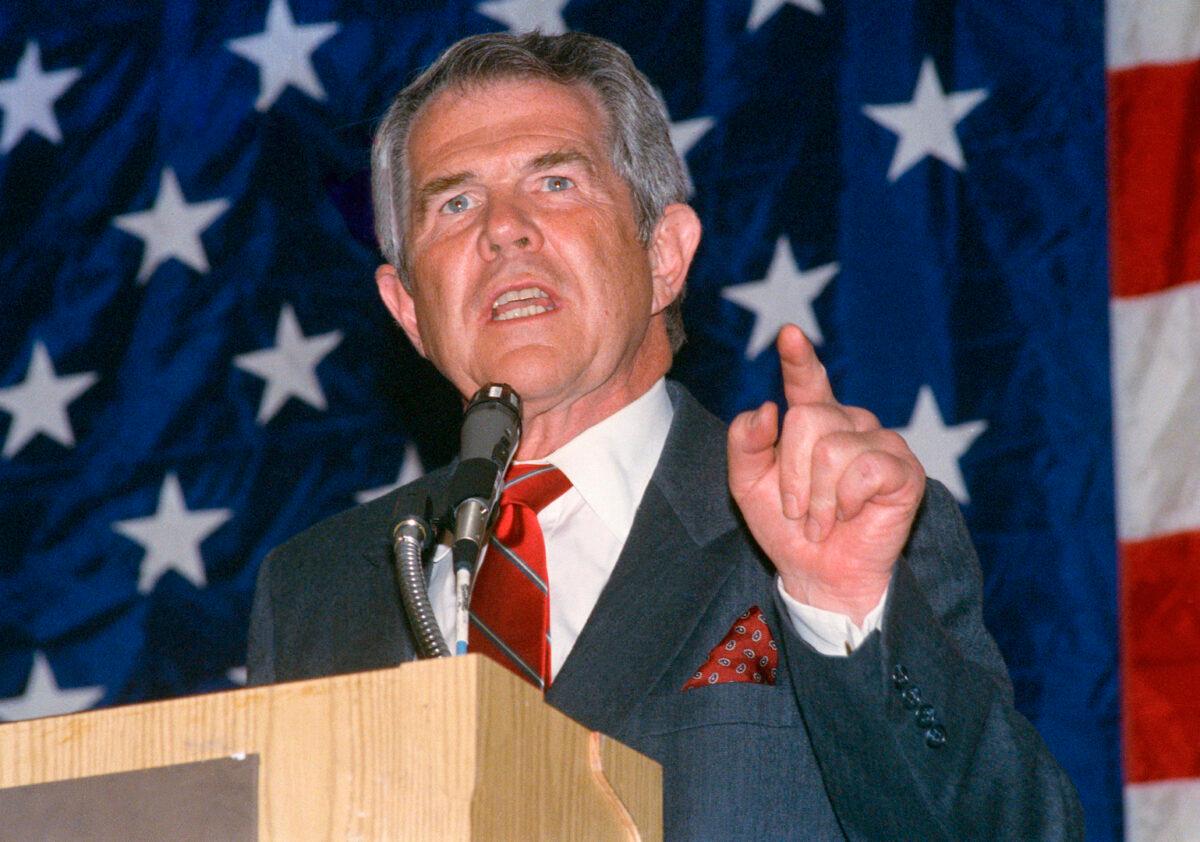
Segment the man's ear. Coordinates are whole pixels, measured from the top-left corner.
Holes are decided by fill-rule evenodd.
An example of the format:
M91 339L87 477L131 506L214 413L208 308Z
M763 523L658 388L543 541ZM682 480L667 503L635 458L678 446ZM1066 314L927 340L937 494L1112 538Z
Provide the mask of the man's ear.
M380 296L391 315L400 325L417 351L423 356L425 355L415 312L415 306L412 296L405 288L395 268L391 265L384 263L375 270L375 279Z
M649 250L653 284L653 303L652 314L658 314L682 294L686 278L701 237L701 224L695 211L688 204L676 203L666 207L655 228Z

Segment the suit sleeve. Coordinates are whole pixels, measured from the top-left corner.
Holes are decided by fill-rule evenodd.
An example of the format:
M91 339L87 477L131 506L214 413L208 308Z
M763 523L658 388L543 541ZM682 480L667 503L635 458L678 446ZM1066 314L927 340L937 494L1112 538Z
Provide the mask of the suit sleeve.
M835 812L848 838L959 839L1083 839L1082 813L1073 786L1030 723L1013 706L1011 685L998 649L982 623L982 575L956 504L942 486L932 482L909 544L895 571L881 633L874 633L848 658L820 656L784 622L784 657Z

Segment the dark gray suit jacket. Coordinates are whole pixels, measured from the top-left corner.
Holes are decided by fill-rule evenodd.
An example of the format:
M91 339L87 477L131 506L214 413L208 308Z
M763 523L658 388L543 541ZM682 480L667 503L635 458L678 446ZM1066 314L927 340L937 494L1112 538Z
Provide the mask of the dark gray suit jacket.
M939 484L931 482L911 539L894 575L881 634L874 634L849 658L827 658L816 653L791 630L775 591L771 566L756 548L727 493L724 427L680 387L670 384L676 418L615 570L545 700L585 725L611 735L663 763L666 834L669 839L1081 839L1082 815L1072 786L1029 723L1015 710L1004 664L981 620L981 573L954 500ZM389 528L398 514L422 511L426 495L439 491L448 476L443 470L378 500L323 521L272 552L262 565L250 628L249 680L264 683L391 666L414 658L414 645L400 606L390 557ZM681 690L743 610L760 606L782 653L776 685L728 684ZM945 744L933 748L901 692L915 687L944 729Z

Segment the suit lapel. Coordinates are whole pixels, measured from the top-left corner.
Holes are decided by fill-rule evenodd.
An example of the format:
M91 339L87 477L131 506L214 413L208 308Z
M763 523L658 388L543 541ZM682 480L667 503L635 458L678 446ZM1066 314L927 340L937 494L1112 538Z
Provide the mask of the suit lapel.
M680 389L671 389L677 411L662 456L641 503L621 556L591 615L546 697L548 702L590 727L613 734L634 706L654 687L692 634L708 606L736 567L732 562L737 526L726 491L723 426Z
M546 700L587 726L610 733L616 731L631 707L654 687L680 648L691 635L704 609L733 568L715 553L704 553L690 538L660 492L651 485L643 501L626 546L584 629L546 696Z
M382 539L363 550L363 555L369 566L364 566L363 575L370 583L362 589L378 602L369 609L344 618L340 621L345 625L345 635L352 639L344 642L340 647L353 646L359 653L355 656L364 664L392 665L416 659L416 647L400 598L390 540Z

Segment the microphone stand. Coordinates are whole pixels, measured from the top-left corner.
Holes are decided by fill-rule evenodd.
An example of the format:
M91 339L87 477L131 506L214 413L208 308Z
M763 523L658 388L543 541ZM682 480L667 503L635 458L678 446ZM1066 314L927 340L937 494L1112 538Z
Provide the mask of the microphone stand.
M479 390L469 403L465 411L461 460L450 480L447 489L446 521L454 524L452 558L455 581L455 654L466 654L469 625L469 601L474 571L486 545L507 470L515 454L520 438L520 397L505 384L488 384ZM433 532L428 519L408 514L393 527L393 554L402 601L414 635L419 656L425 658L450 656L451 652L438 625L429 597L424 574L424 552L433 542ZM427 512L433 507L427 502Z

